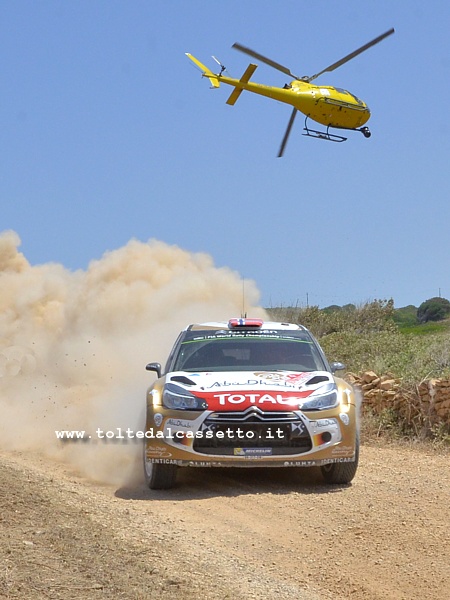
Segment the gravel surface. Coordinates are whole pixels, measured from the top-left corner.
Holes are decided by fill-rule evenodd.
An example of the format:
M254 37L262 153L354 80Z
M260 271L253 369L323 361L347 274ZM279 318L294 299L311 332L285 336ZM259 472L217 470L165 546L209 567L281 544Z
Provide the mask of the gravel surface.
M447 597L450 587L449 499L450 489L448 455L425 448L371 443L362 446L359 471L351 486L325 486L317 469L184 469L179 475L177 486L171 491L150 491L140 482L134 486L118 488L88 481L67 467L30 453L0 453L0 597L15 599L92 599L111 598L148 599L276 599L435 600Z

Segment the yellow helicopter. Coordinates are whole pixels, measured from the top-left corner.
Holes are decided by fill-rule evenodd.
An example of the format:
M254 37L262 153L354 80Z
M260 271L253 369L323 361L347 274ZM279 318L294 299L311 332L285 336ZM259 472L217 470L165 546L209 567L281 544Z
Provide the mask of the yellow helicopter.
M298 110L305 115L304 135L336 142L346 141L346 137L328 132L330 127L335 128L360 131L366 138L371 136L370 130L365 124L370 117L370 110L364 102L351 93L343 89L330 86L321 86L310 83L324 73L333 71L392 34L396 30L391 29L314 75L300 77L295 75L286 67L238 43L233 44L233 48L245 53L293 78L294 80L282 88L249 82L257 67L257 64L250 64L240 79L235 79L224 75L225 68L213 55L213 59L220 65L220 73L215 74L190 53L185 54L202 70L202 76L209 78L213 88L217 88L223 83L235 87L228 99L227 104L234 105L242 92L244 90L271 98L293 106L293 110L279 150L278 157L282 156ZM307 123L308 118L327 127L326 131L319 131L308 128Z

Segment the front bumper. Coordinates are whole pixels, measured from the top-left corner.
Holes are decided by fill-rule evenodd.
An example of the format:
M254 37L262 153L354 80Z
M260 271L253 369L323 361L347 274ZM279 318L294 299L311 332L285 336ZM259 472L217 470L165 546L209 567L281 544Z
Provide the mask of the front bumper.
M318 466L334 462L353 462L355 455L356 423L354 406L347 407L307 413L301 411L269 412L253 407L243 412L222 412L204 411L200 414L186 411L180 412L158 407L156 412L150 410L148 414L145 442L146 446L145 454L147 462L175 464L181 466L230 466L234 467L277 466Z

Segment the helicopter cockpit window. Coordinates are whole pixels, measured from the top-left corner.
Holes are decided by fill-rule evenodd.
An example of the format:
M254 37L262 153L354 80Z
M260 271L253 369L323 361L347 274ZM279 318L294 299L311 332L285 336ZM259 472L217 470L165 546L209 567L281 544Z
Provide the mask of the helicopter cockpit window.
M356 103L361 106L365 105L364 104L360 99L353 94L346 90L341 88L335 88L337 91L343 94L351 96Z

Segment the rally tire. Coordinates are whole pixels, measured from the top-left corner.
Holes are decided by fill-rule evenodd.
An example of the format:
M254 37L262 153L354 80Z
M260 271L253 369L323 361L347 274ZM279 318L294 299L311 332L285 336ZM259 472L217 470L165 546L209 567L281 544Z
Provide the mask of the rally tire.
M153 463L146 461L144 455L144 471L146 484L150 489L154 490L169 489L173 487L176 481L177 469L177 465Z
M347 484L352 481L357 471L359 458L359 437L357 436L355 444L355 460L351 462L343 462L331 463L321 466L322 476L327 484Z

